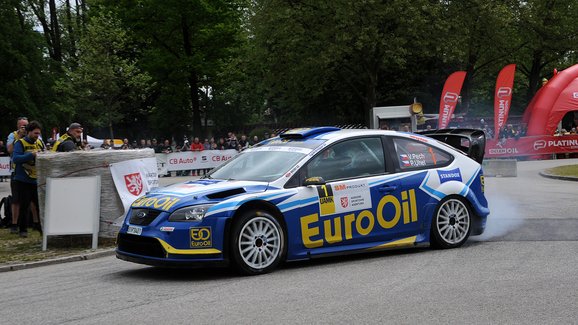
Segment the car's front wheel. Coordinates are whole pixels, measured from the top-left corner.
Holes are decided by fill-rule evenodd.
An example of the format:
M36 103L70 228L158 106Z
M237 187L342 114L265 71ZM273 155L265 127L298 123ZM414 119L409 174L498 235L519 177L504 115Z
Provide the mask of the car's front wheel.
M231 251L234 264L239 271L245 274L254 275L266 273L271 271L278 266L284 256L285 248L285 236L282 227L276 218L267 212L260 210L253 210L247 212L240 216L233 225L232 232Z
M433 246L441 248L454 248L463 245L470 235L472 219L470 209L462 197L455 196L451 196L442 200L439 204L437 208L432 221L431 240Z

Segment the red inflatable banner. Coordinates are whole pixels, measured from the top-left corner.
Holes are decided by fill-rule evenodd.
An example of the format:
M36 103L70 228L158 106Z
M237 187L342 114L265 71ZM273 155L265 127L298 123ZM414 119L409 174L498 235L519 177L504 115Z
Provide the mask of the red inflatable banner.
M532 136L522 137L518 139L510 138L499 140L487 140L484 159L493 158L508 158L520 156L525 156L549 154L564 153L578 153L578 135L566 135L562 136Z
M494 100L494 124L495 129L494 138L498 140L500 130L503 128L508 118L509 111L511 106L512 92L515 72L516 68L516 64L511 64L504 67L500 72L496 81Z
M448 127L452 115L454 111L457 104L463 83L465 79L466 73L465 71L458 71L453 73L449 76L445 82L440 101L440 105L438 125L438 129L443 129Z

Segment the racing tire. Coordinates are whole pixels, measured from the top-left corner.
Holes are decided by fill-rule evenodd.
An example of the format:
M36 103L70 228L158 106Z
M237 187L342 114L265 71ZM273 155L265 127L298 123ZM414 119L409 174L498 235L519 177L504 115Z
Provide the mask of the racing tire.
M448 196L441 201L438 205L433 216L432 220L430 240L433 247L445 249L461 247L469 237L472 227L472 213L469 206L462 197L456 196Z
M233 264L238 271L246 275L255 275L268 273L275 269L284 259L286 252L286 243L284 230L278 220L269 213L262 210L251 210L244 213L237 219L232 228L231 253Z

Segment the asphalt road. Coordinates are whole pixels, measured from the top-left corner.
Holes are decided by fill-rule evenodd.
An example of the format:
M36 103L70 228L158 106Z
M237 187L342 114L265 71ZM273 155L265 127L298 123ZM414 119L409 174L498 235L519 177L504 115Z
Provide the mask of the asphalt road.
M578 160L518 163L518 178L486 178L486 191L492 211L486 235L475 237L460 249L448 250L419 249L376 253L292 263L271 274L255 277L240 277L226 269L164 270L124 262L112 257L0 273L0 324L198 324L313 323L336 324L352 323L443 324L578 324L578 183L544 178L537 173L551 165L578 163Z

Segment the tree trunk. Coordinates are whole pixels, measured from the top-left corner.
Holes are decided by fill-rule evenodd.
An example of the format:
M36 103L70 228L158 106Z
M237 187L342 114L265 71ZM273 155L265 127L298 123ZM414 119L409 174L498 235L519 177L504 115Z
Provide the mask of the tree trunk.
M200 108L198 88L198 82L199 84L198 76L196 72L193 68L190 68L188 79L189 88L193 114L193 136L202 136L201 122L200 115ZM182 14L181 16L181 25L183 40L183 45L185 53L188 59L192 57L192 49L190 37L191 37L185 14Z
M541 78L542 56L542 50L534 50L533 55L532 64L528 78L529 80L529 84L527 94L527 99L529 103L537 91L540 87L541 83Z
M74 68L76 67L77 54L76 51L76 38L75 31L73 27L73 23L71 9L70 0L66 0L65 4L66 10L67 24L67 28L69 40L69 47L68 51L71 58L72 58L72 62L71 63Z
M57 9L56 7L55 0L49 0L50 23L52 35L53 51L53 59L58 62L62 62L62 55L61 40L60 31L58 23Z

